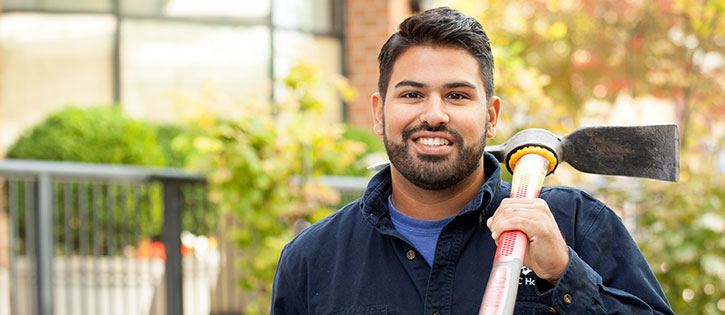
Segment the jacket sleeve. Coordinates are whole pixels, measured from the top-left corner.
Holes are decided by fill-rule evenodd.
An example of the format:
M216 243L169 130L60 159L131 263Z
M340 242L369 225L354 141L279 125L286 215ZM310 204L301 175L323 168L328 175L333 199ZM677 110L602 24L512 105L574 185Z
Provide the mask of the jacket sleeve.
M307 282L305 280L306 275L302 273L298 273L294 271L294 261L290 259L287 246L283 250L275 273L271 301L271 315L285 315L306 314L306 304L303 297L306 291L302 284Z
M582 234L577 233L575 244L569 244L570 260L564 273L554 287L542 279L537 279L537 290L541 292L541 297L548 301L560 314L674 314L660 285L651 269L619 217L602 203L598 213L591 217L591 222L577 227L584 228Z

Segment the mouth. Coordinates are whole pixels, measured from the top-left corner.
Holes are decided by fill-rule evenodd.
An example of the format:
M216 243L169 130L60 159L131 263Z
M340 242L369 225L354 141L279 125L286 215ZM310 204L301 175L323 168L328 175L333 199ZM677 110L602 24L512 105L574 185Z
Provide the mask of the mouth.
M422 137L414 140L417 143L422 144L428 146L444 146L451 145L451 142L446 139L438 137Z
M441 155L450 153L453 149L454 142L453 138L446 134L436 133L438 134L430 133L421 133L410 138L418 152L425 155Z

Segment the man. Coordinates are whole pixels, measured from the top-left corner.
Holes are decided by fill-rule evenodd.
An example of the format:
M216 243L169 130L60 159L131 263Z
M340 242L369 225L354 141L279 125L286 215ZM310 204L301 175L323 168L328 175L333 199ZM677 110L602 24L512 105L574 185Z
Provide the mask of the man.
M494 136L501 106L500 98L493 96L493 59L487 35L476 20L448 8L437 8L406 19L384 45L379 55L380 73L378 90L371 99L375 132L383 137L391 165L374 176L369 183L363 197L307 229L285 247L276 270L271 314L477 314L491 269L498 236L505 230L522 230L530 242L521 273L515 314L673 314L667 300L650 268L618 217L607 207L584 192L569 187L546 187L535 200L508 199L511 184L500 180L500 166L493 156L484 152L486 140Z

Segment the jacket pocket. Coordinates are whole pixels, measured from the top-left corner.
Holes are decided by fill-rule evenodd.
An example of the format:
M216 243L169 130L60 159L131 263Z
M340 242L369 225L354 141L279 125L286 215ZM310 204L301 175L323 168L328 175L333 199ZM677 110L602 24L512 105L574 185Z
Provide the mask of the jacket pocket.
M328 315L388 315L387 305L369 305L367 306L362 306L350 308L340 312L335 312Z

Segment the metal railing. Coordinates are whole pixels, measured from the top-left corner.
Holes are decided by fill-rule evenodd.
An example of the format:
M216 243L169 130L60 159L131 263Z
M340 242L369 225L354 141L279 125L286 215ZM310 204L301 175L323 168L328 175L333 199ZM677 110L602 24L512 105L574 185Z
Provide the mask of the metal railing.
M0 261L0 274L5 273L7 296L0 295L0 303L9 314L172 314L195 313L195 299L184 299L185 289L201 287L188 285L184 274L195 268L197 262L189 255L182 256L182 228L185 218L193 227L184 226L184 230L201 234L213 228L197 218L207 209L205 177L173 169L155 169L127 166L23 160L2 160L0 164L2 212L7 229L5 267Z
M234 218L216 213L207 202L207 186L204 176L186 173L182 170L103 164L18 160L1 160L0 165L0 315L133 314L187 314L243 314L245 294L238 285L239 272L236 260L245 255L227 239L228 230L238 223ZM368 179L361 177L321 176L321 183L337 191L340 197L338 208L361 196Z

